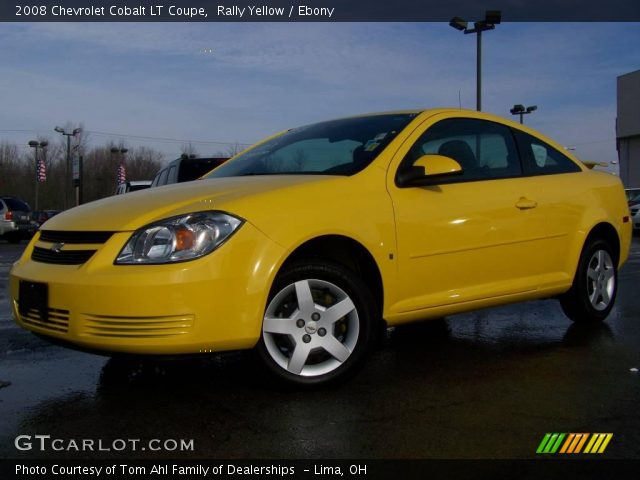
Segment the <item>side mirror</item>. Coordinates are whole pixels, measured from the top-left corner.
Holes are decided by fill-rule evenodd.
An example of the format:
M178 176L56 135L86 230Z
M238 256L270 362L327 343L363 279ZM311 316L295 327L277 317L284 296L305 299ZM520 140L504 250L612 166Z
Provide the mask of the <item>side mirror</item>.
M413 165L404 171L398 173L397 180L398 187L409 187L433 184L435 179L459 175L463 173L462 168L458 162L450 157L434 154L422 155Z

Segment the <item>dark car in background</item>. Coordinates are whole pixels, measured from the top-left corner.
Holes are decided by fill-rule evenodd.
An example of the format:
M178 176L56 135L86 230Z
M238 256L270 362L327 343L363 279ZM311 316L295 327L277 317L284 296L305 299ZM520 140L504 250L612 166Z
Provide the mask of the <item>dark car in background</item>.
M169 184L180 183L195 180L217 167L226 161L229 157L220 157L198 158L192 156L182 155L181 157L171 162L157 173L152 182L151 187L163 186Z
M58 210L40 210L38 211L34 211L30 214L32 219L37 225L38 228L49 219L61 212Z
M0 238L4 239L12 243L17 243L23 239L30 238L37 229L37 224L32 221L31 209L25 201L15 197L4 196L0 198Z

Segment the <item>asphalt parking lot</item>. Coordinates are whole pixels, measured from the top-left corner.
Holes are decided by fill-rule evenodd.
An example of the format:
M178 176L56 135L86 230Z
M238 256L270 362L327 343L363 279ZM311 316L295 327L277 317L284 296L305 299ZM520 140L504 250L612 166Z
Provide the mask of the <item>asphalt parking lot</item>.
M287 391L273 385L260 374L251 355L242 353L198 359L151 362L116 360L55 347L14 325L6 293L8 270L25 245L0 244L0 380L11 384L0 388L0 458L70 456L64 452L17 451L13 443L17 435L47 434L57 438L194 439L195 451L179 453L180 458L402 458L532 458L545 432L613 432L605 457L640 459L640 374L632 369L640 368L640 238L635 236L630 259L620 273L617 304L606 323L591 327L570 324L554 300L532 302L470 313L393 330L361 373L345 385L314 391ZM73 454L73 458L123 456L111 451ZM135 452L138 458L158 458L169 453Z

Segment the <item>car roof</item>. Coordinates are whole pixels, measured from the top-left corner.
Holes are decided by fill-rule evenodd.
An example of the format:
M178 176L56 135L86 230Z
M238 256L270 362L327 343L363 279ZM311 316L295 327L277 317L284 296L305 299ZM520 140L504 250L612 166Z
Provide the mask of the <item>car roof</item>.
M374 112L349 116L342 118L353 118L383 115L414 115L423 119L429 117L440 114L460 114L466 116L480 118L488 120L500 122L520 129L524 131L530 131L539 137L540 132L530 130L527 126L514 121L509 118L485 112L473 110L454 107L441 107L439 108L409 109L403 110Z

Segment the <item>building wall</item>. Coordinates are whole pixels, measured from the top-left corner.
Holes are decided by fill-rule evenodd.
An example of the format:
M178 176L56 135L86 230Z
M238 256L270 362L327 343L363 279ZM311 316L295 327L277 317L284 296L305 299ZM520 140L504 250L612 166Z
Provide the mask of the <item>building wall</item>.
M636 136L619 139L618 149L620 172L620 176L626 188L640 188L640 136Z
M616 134L618 146L618 160L620 168L620 178L626 187L640 187L640 69L636 71L619 76L617 82L618 116L616 120Z
M620 176L626 187L640 187L640 70L617 77L617 107L616 136L617 136Z
M640 70L623 75L617 78L617 137L626 137L640 135Z

